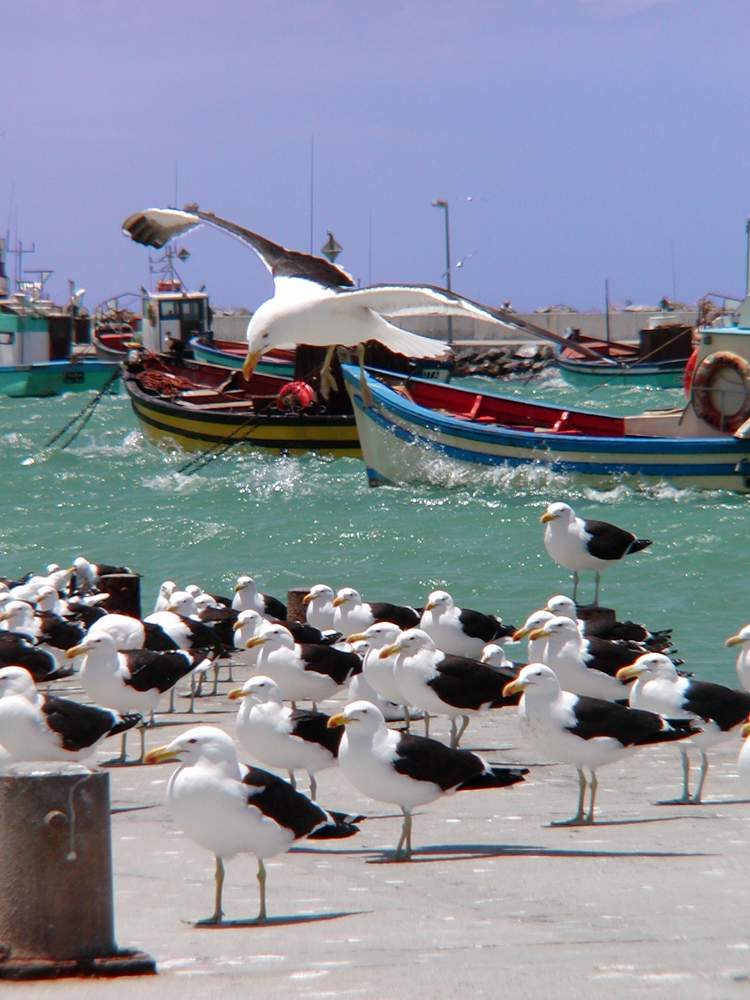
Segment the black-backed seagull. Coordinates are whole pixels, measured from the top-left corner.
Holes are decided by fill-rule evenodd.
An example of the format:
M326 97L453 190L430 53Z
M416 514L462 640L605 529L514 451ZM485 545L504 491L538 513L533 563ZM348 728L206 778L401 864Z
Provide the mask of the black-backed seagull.
M306 610L306 621L311 625L323 631L334 628L334 610L332 602L335 596L334 590L326 584L315 584L303 598L302 602Z
M243 575L236 580L232 605L233 609L239 612L249 609L255 610L266 617L282 620L287 619L287 609L283 602L272 596L259 592L255 581L251 576Z
M108 709L42 693L36 689L31 674L21 667L11 666L0 669L0 734L2 745L13 762L32 761L80 761L90 757L105 738L123 733L142 721L139 714L121 714Z
M622 758L640 747L688 738L699 730L689 721L669 721L654 713L630 708L597 698L583 697L562 689L554 671L544 664L532 663L524 667L515 680L506 685L504 692L508 697L522 694L519 713L533 739L553 761L572 764L577 768L579 783L578 810L570 820L556 821L551 825L576 825L593 823L598 782L596 773L599 768ZM585 810L586 769L589 773L590 798L589 805Z
M548 639L544 662L554 670L563 689L580 695L614 701L628 699L627 685L616 676L619 669L632 663L644 652L644 648L629 644L582 636L576 621L563 616L553 616L544 626L529 633L529 640Z
M354 653L337 649L331 645L296 643L291 633L283 625L269 624L263 626L245 645L250 649L261 647L255 662L255 673L270 677L278 684L284 698L294 703L301 700L310 700L315 703L331 696L355 674L361 672L362 665L358 656Z
M443 590L436 590L429 594L418 626L431 637L438 648L447 653L477 659L481 656L484 645L497 639L514 635L515 627L503 624L502 620L493 615L457 606L451 594Z
M582 633L586 637L600 638L614 641L619 640L637 642L643 644L645 648L660 652L670 647L672 642L671 635L672 629L652 631L641 624L629 621L622 622L618 621L611 622L605 616L586 619L579 619L577 604L570 598L564 595L554 595L547 601L546 609L556 616L563 616L576 620Z
M546 662L546 652L548 641L547 637L539 636L540 631L555 616L546 609L541 609L531 613L522 626L512 636L513 641L517 642L524 638L528 639L527 647L528 651L527 662ZM531 633L538 637L531 640Z
M750 692L750 625L746 625L737 633L729 637L725 642L725 646L730 647L741 646L736 659L736 670L739 682L742 688L746 691Z
M503 685L515 676L515 671L492 667L473 659L446 654L439 650L429 635L421 629L413 628L403 632L392 645L384 647L378 655L382 658L395 656L394 667L395 680L405 702L431 714L449 717L451 725L451 747L457 746L472 717L492 708L501 708L516 704L517 698L505 699L502 693ZM458 719L462 720L460 729L457 724Z
M167 787L167 805L175 821L191 839L215 855L215 901L212 915L198 924L217 925L223 922L222 895L224 876L224 861L244 852L256 855L260 905L256 922L262 924L267 920L265 859L284 853L300 838L331 839L349 837L358 832L358 827L346 817L327 812L280 778L258 768L240 765L233 742L222 730L211 726L198 726L191 729L164 746L151 750L144 759L149 764L177 761L180 765L170 777Z
M418 807L431 803L446 794L462 791L507 787L523 780L528 769L496 766L488 763L472 752L450 748L435 740L389 730L379 709L365 700L349 704L341 713L331 716L328 725L347 727L339 748L339 765L346 778L362 793L378 801L398 805L404 816L401 834L393 856L397 860L410 860L412 852L412 813Z
M144 715L155 711L160 697L184 677L203 667L208 662L202 652L182 651L162 652L142 649L118 651L115 641L105 632L88 636L83 643L67 650L67 658L84 657L80 675L83 688L95 703L125 713L134 711ZM126 733L123 734L120 762L126 761ZM141 727L141 761L144 753L145 730Z
M674 801L681 804L700 804L708 768L707 749L732 737L747 718L750 711L750 693L733 689L719 684L701 681L679 675L674 665L667 656L657 653L649 653L639 657L632 665L622 668L617 675L625 682L636 681L630 688L629 699L630 706L658 713L671 719L689 719L701 724L701 730L681 750L683 773L683 787L681 797ZM689 761L687 749L691 745L699 749L701 760L699 780L691 797L689 783Z
M256 675L245 682L243 686L229 691L228 698L241 700L236 720L237 736L244 749L263 765L288 771L290 783L296 788L294 770L305 770L310 778L310 795L313 800L317 797L316 773L336 764L341 734L340 730L331 730L327 725L330 716L321 712L293 709L283 704L281 688L270 678L262 675Z
M579 575L583 571L595 571L595 588L594 605L598 604L601 571L630 554L644 549L651 544L651 540L638 538L632 533L607 522L579 517L567 503L556 502L549 505L540 519L545 526L544 542L547 552L555 562L573 572L574 586L573 599L576 599Z
M346 635L362 632L376 622L382 621L394 623L403 629L417 627L420 617L417 611L409 606L401 606L386 602L365 602L359 592L353 588L347 587L339 590L332 603L334 610L334 629Z

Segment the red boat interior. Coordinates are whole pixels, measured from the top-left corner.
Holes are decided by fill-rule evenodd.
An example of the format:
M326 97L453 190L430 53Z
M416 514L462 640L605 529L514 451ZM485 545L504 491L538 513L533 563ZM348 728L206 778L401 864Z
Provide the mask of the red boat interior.
M523 400L478 393L438 383L419 381L399 381L386 379L394 391L420 406L479 424L504 426L510 429L544 431L573 435L616 436L625 434L624 418L539 404Z

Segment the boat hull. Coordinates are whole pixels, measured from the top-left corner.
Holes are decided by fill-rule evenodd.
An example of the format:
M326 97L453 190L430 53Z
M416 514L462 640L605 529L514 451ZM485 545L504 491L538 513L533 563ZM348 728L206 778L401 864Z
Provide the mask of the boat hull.
M299 455L311 451L341 457L361 457L354 417L345 415L316 415L282 414L265 416L192 409L182 404L145 394L130 378L125 384L135 414L146 437L155 444L179 447L187 451L201 451L227 443L244 448L257 448L275 454Z
M44 397L57 396L69 392L78 392L102 389L111 378L119 369L119 362L108 362L92 359L77 361L62 361L16 366L0 366L0 394L12 397ZM113 383L112 392L117 392L117 383Z
M571 475L591 485L611 486L626 479L637 485L654 485L665 481L680 488L750 491L750 441L740 441L731 436L667 438L540 432L482 424L437 412L409 401L375 378L367 377L373 401L367 406L361 396L358 371L344 365L344 377L352 400L370 485L418 483L457 485L480 481L489 473L511 471L522 467L545 473Z
M673 362L634 364L617 368L610 364L594 362L570 361L558 356L558 366L562 375L569 384L582 387L591 387L604 382L615 385L666 387L672 388L681 386L683 378L685 364L684 360Z
M218 348L207 343L201 338L192 338L188 345L197 361L216 365L237 370L242 369L246 354L246 349L231 351ZM294 379L294 362L286 359L276 358L271 355L267 355L259 359L255 370L264 374L276 375L290 379Z

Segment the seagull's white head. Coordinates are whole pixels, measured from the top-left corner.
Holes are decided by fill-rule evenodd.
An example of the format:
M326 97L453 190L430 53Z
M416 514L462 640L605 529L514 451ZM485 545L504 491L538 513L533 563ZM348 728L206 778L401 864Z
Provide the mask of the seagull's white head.
M455 603L451 595L447 591L437 590L428 595L428 600L425 606L424 610L429 611L437 609L441 611L453 607Z
M512 666L512 662L508 658L502 645L494 642L485 645L482 651L481 658L481 662L493 667L503 667Z
M57 604L59 598L56 590L50 586L42 586L37 593L36 604L40 611L53 611Z
M15 626L19 625L26 622L31 623L33 616L33 609L30 604L24 601L16 600L11 600L5 603L2 613L0 613L0 619L7 620L9 629L13 630Z
M636 659L633 663L618 670L616 676L621 682L626 683L641 678L651 680L657 678L675 682L678 678L677 670L671 660L665 655L658 653L646 653Z
M209 761L216 764L237 764L237 757L234 743L226 733L214 726L201 725L192 728L166 745L151 750L144 757L144 763L152 764L178 761L183 764L192 765L202 761Z
M548 601L546 607L554 616L564 616L574 620L577 619L577 608L575 602L570 598L564 595L554 595Z
M96 630L96 622L91 630L87 634L81 644L69 648L65 654L67 659L72 659L78 656L94 652L104 652L112 654L117 651L116 640L107 632L103 630Z
M309 593L304 596L302 602L305 606L314 602L317 606L331 602L335 595L333 589L327 585L323 584L317 584L310 588Z
M377 622L367 628L364 632L351 635L347 638L347 642L353 643L362 640L368 642L369 646L374 649L380 649L395 642L397 638L401 633L401 629L396 624L388 622Z
M561 502L557 502L549 504L545 512L541 516L540 521L545 524L557 520L567 523L575 516L573 510L568 504Z
M194 599L201 595L203 591L201 587L195 584L190 584L185 587L185 592L189 593Z
M260 646L264 646L271 651L283 648L293 649L295 645L294 637L286 627L274 624L269 624L261 627L259 630L252 638L248 639L245 645L248 649Z
M337 593L332 602L333 607L338 607L343 606L352 607L362 603L362 598L359 592L353 588L342 588Z
M744 645L750 642L750 624L745 626L736 634L730 637L725 640L725 646L730 647L737 645Z
M420 628L412 628L402 632L393 644L382 648L378 657L382 659L401 653L407 656L414 655L423 650L436 650L436 645L430 636Z
M254 579L247 575L243 575L237 578L234 588L235 593L248 591L248 593L253 593L258 589Z
M523 626L514 633L512 637L514 641L519 641L528 635L533 631L544 627L554 616L552 612L545 609L541 609L532 613L527 619Z
M540 628L536 628L529 632L529 639L534 640L546 637L554 639L566 640L573 636L581 636L577 622L570 618L561 615L552 617Z
M16 695L21 696L34 703L38 700L39 695L31 675L26 669L16 666L11 666L0 669L0 698Z
M175 591L170 598L167 610L176 614L186 617L193 615L197 612L197 607L194 599L187 591Z
M159 595L167 600L177 589L177 584L171 580L166 580L161 583L159 590Z
M242 687L233 689L228 693L228 697L233 700L242 699L247 699L254 703L259 704L271 702L279 705L283 703L282 692L278 685L269 677L262 675L256 675L248 680Z
M334 728L340 726L345 726L353 733L370 735L385 727L384 717L379 708L369 701L360 700L350 703L341 713L331 716L327 723L327 728Z
M553 670L544 664L538 663L531 663L522 668L515 680L508 683L503 689L503 696L507 697L520 693L525 694L530 691L538 692L555 698L560 691L560 685L557 677Z

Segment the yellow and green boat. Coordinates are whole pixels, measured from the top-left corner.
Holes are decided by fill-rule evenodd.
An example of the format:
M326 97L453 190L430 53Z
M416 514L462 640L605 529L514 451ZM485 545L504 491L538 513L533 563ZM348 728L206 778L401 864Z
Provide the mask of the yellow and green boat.
M271 453L296 455L311 451L338 456L361 456L354 416L346 401L339 407L322 405L299 387L306 384L263 374L255 374L247 381L241 374L218 366L176 360L156 355L144 355L125 366L124 385L145 437L156 444L198 451L223 447L258 448Z

